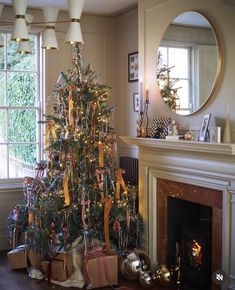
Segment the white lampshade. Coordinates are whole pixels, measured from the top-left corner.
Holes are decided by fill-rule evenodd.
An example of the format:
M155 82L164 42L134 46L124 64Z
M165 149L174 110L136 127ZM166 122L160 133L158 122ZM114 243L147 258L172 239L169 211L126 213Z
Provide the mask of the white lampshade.
M80 23L80 19L82 12L85 0L68 0L69 13L71 20L65 39L65 42L73 45L81 43L83 44L83 40Z
M56 37L55 30L54 28L48 28L44 31L42 39L42 48L45 49L57 49L59 48L58 45Z
M24 42L19 42L18 49L17 48L17 53L24 54L30 54L32 53L30 41L22 41Z
M27 7L27 0L12 0L13 7L14 9L15 15L25 15Z
M78 22L70 22L68 30L65 38L65 42L73 45L81 43L83 44L83 39L81 31L80 23Z
M56 21L59 11L58 7L52 6L47 6L43 7L43 13L45 22L51 22L49 25L51 26L55 26L55 23L51 23L53 22L57 22Z
M68 0L68 4L69 14L71 19L80 19L84 5L85 0Z
M25 15L27 7L27 1L25 0L12 0L12 2L15 14L16 19L15 19L11 40L18 41L27 41L29 40L28 31L25 19Z
M22 54L31 54L32 52L31 48L31 44L30 41L22 41L24 42L19 42L18 49L17 48L17 53ZM32 23L34 16L31 14L26 14L25 17L25 19L28 25L28 29L30 29L30 25L28 24Z
M42 41L42 48L45 49L58 49L58 43L56 38L55 29L55 24L58 14L59 10L58 7L50 6L45 6L43 9L43 11L45 22L50 22L46 28L46 29L43 34Z
M28 31L25 19L21 18L16 18L15 21L11 38L11 40L16 41L27 41L29 40Z
M30 26L29 24L32 23L34 16L31 14L26 14L25 17L25 19L28 25L28 30Z

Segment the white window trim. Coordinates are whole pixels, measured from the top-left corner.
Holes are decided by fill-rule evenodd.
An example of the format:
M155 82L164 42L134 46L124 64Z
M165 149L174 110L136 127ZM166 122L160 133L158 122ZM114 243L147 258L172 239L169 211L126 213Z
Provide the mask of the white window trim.
M41 48L42 34L41 29L37 31L35 30L29 33L37 36L37 72L36 70L37 77L37 103L35 107L19 107L20 109L24 108L28 109L33 108L38 110L38 119L35 121L43 120L43 115L45 111L45 90L44 69L45 65L44 63L45 55ZM37 126L36 137L37 142L22 142L24 144L28 144L32 143L38 146L37 162L43 160L44 154L43 152L44 146L43 138L45 130L45 125L41 124ZM8 189L17 189L22 188L23 184L24 177L20 178L12 178L0 178L0 191ZM6 33L10 33L11 30L0 27L1 32ZM8 144L13 143L15 142L8 142ZM17 144L22 143L17 141ZM7 165L9 168L9 164ZM10 162L7 160L8 163Z

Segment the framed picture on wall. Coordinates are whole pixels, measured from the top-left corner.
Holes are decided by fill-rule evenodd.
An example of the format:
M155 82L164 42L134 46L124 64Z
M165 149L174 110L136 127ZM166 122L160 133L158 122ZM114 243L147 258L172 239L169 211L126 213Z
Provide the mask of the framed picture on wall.
M131 82L138 81L138 73L139 69L138 60L138 52L136 52L128 54L128 82Z
M139 112L140 108L140 104L139 93L133 93L133 109L135 112Z
M212 114L209 113L204 115L200 130L199 135L199 141L206 141L206 140L208 133L208 127L210 119L210 115Z

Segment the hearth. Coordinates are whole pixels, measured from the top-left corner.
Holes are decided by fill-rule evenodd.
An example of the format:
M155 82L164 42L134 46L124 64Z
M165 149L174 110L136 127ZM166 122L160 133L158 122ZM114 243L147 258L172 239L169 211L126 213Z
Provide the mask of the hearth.
M168 196L167 201L167 234L168 238L167 255L167 264L174 264L175 254L177 251L181 258L181 283L192 287L196 287L199 289L210 289L211 271L211 241L212 219L212 208L201 204L180 199L174 197Z

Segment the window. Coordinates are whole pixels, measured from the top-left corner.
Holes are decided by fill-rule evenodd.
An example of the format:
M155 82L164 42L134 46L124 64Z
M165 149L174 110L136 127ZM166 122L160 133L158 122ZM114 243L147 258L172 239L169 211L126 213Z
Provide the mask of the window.
M177 94L179 97L180 103L177 104L177 108L176 112L180 112L180 114L189 114L192 108L192 104L190 96L192 95L191 90L191 70L192 72L191 63L191 47L187 46L186 47L178 46L180 47L175 46L165 45L164 46L160 46L159 51L161 55L161 66L164 66L170 69L169 78L175 81L174 87L173 88L177 89Z
M0 180L17 178L21 178L27 176L33 176L35 164L37 160L41 159L41 137L40 126L37 122L42 119L42 114L40 96L40 80L39 69L40 65L39 58L39 35L30 35L30 40L32 48L32 54L25 54L23 55L16 53L18 43L10 40L11 34L3 32L1 36L4 40L4 47L0 49L0 165Z

